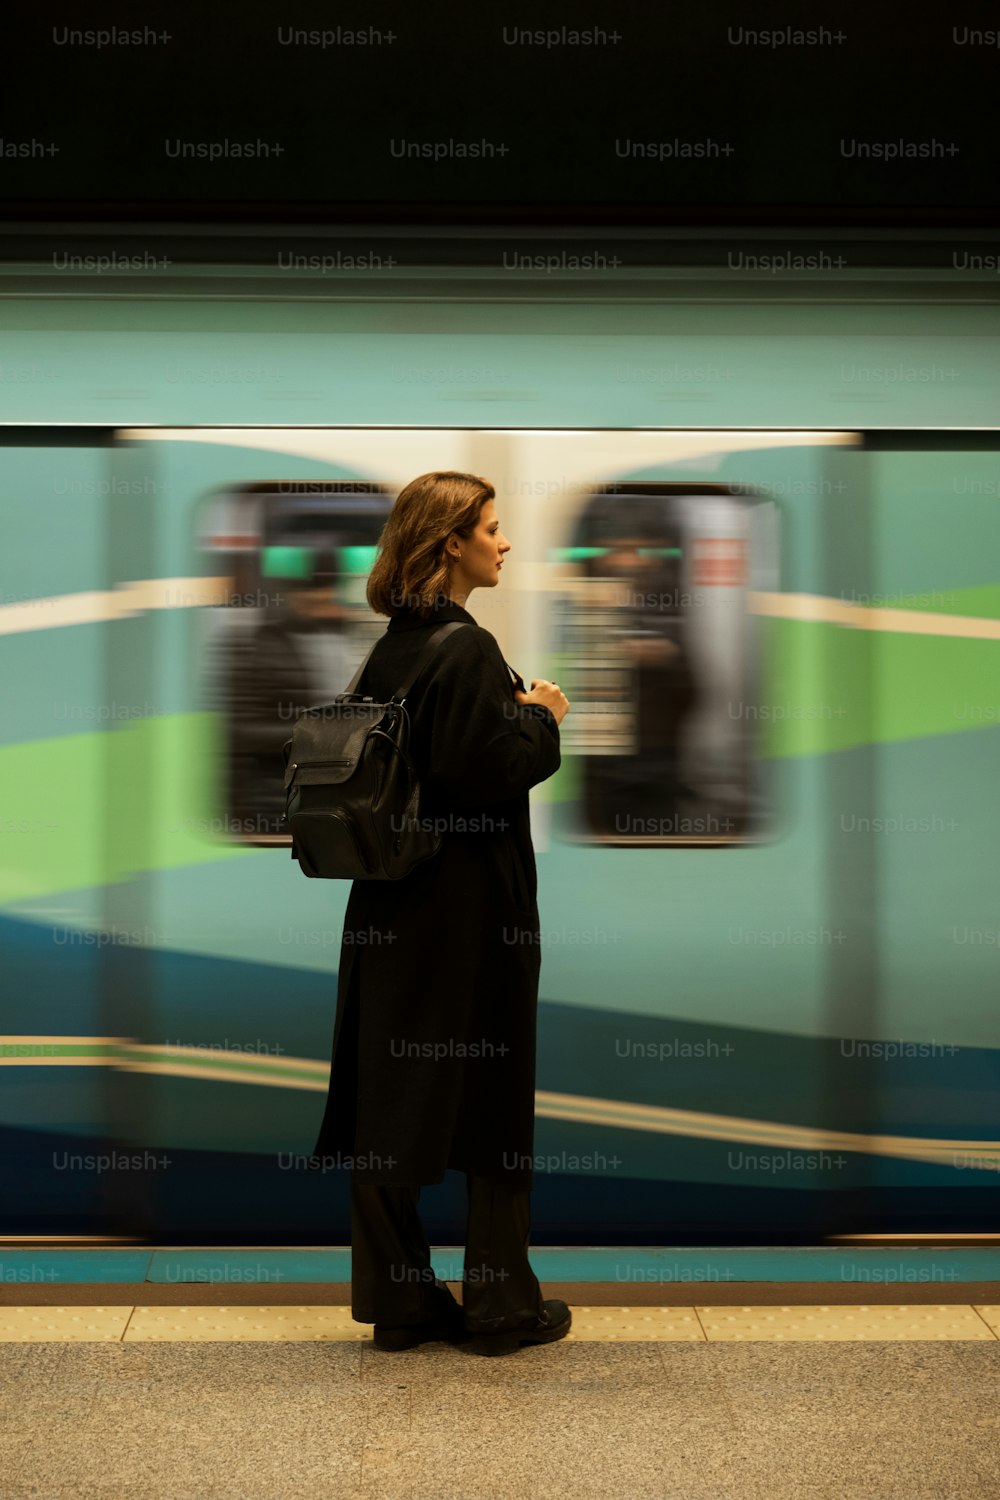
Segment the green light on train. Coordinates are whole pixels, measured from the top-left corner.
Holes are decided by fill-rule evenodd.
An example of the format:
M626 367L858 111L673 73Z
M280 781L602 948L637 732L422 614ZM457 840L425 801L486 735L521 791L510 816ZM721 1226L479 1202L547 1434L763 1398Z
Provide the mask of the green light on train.
M342 561L343 571L350 574L368 576L374 564L378 550L376 546L348 546L339 549L339 554Z
M260 557L261 576L311 579L313 570L313 554L311 549L306 547L274 546L262 549Z

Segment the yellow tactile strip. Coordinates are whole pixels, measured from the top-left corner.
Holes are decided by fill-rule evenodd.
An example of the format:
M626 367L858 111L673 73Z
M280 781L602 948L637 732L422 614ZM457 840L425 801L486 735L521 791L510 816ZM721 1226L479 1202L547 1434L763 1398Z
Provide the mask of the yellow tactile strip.
M838 1341L990 1341L1000 1338L1000 1305L842 1305L825 1306L573 1307L573 1326L567 1341L605 1342ZM372 1326L355 1323L347 1306L236 1306L156 1306L80 1307L0 1306L0 1342L150 1342L365 1341L371 1339Z
M996 1318L987 1322L985 1314L1000 1310L950 1305L882 1305L867 1306L763 1307L698 1308L708 1341L828 1341L995 1340L998 1336Z
M568 1339L589 1342L705 1341L705 1333L694 1308L640 1306L634 1307L583 1306L575 1305L571 1308L573 1321Z
M121 1341L133 1309L126 1306L73 1306L67 1307L41 1306L3 1306L0 1310L0 1342L80 1341L95 1342Z
M136 1307L125 1334L125 1342L144 1341L351 1341L371 1339L372 1327L353 1321L350 1307L326 1306L242 1306L231 1307Z

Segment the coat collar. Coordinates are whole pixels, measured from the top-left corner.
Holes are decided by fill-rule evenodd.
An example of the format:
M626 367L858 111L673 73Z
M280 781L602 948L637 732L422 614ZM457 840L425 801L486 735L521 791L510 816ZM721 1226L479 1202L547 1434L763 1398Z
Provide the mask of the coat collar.
M443 594L438 594L432 613L425 619L408 607L399 614L390 617L386 632L394 634L402 631L454 621L476 624L474 617L463 607L452 601Z

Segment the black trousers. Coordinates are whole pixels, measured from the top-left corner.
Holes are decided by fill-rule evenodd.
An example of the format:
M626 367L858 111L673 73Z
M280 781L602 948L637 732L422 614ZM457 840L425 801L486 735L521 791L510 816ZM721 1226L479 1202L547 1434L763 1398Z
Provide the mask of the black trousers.
M401 1327L432 1320L441 1310L443 1283L437 1282L430 1262L430 1249L417 1210L420 1186L409 1184L374 1185L357 1183L352 1173L352 1315L355 1321ZM466 1173L468 1204L463 1282L464 1326L481 1332L518 1325L542 1313L541 1288L529 1264L530 1192L513 1192L487 1179Z

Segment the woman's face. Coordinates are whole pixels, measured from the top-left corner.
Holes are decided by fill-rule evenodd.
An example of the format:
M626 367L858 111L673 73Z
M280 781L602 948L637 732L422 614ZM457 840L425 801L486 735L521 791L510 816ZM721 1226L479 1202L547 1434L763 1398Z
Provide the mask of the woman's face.
M460 586L464 584L466 594L474 587L494 587L499 583L501 571L500 565L511 545L500 529L493 500L488 500L482 507L477 527L468 539L456 538L460 560L452 560L452 579Z

